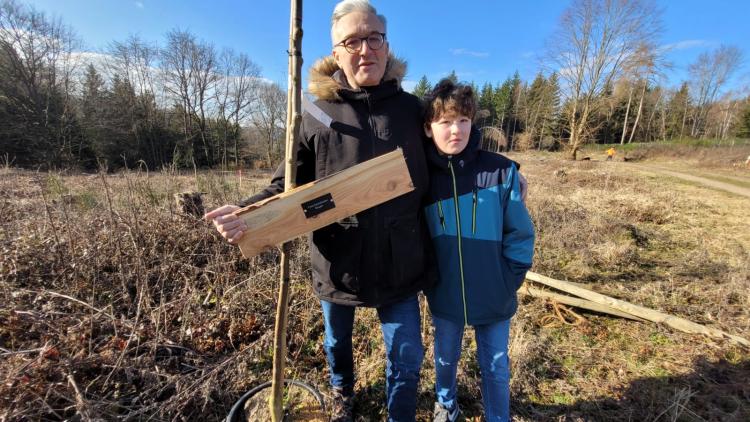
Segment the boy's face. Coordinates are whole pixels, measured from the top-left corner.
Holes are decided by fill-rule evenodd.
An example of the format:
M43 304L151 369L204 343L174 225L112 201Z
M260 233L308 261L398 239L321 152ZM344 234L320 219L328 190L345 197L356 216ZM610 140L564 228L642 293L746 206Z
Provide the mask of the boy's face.
M432 138L439 151L447 155L455 155L464 150L468 143L471 129L471 119L467 116L454 113L446 113L432 121L430 124L425 124L425 132L427 136Z

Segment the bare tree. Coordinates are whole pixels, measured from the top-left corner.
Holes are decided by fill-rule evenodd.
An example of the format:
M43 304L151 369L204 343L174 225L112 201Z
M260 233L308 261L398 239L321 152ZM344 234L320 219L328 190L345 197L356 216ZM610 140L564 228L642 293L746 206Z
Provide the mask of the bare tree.
M276 84L264 84L259 87L258 96L258 105L251 118L253 125L261 136L264 144L267 162L269 167L273 165L273 159L281 153L281 147L284 134L286 118L286 93Z
M157 80L157 71L156 67L159 56L159 51L157 46L148 43L136 36L131 36L124 41L114 41L109 45L106 66L112 78L116 77L126 82L132 87L136 95L131 104L132 109L129 111L131 131L137 145L142 143L146 146L151 162L162 162L165 158L159 146L160 140L151 135L157 120L162 120L164 112L158 108L157 90L160 86Z
M1 0L0 6L0 95L17 114L14 122L4 122L5 127L0 132L14 133L15 145L5 152L17 156L27 150L43 155L48 160L53 162L76 157L76 148L81 149L81 144L73 145L77 138L72 132L75 126L73 120L74 114L71 98L74 89L72 74L77 64L72 53L78 44L72 30L57 19L50 19L32 7L24 6L13 0Z
M631 143L636 132L642 114L644 101L646 99L647 89L651 84L655 84L657 80L663 76L662 69L670 66L661 58L660 50L648 45L641 44L630 62L632 67L629 69L637 82L641 87L639 102L636 118L629 136L628 143ZM627 117L623 126L623 135L627 130Z
M214 163L213 147L209 144L207 118L206 113L215 83L218 77L216 70L217 60L215 49L212 44L204 43L197 40L194 35L186 31L174 30L167 33L167 44L161 53L161 64L166 89L181 108L183 116L183 130L188 154L192 154L192 141L197 136L201 141L206 162L210 165Z
M258 89L260 78L260 68L244 53L237 54L232 49L226 49L221 52L218 66L221 72L215 91L215 100L218 117L223 124L222 131L222 149L221 154L222 166L226 168L228 161L228 142L233 141L233 148L234 166L238 167L239 153L240 125L247 120L252 110L252 105L257 102Z
M111 73L116 74L129 82L140 96L155 95L156 88L155 83L155 73L157 62L159 55L159 50L157 46L146 42L137 36L133 35L128 38L124 41L115 41L110 44L108 50L108 55L111 59L107 64Z
M706 133L706 121L711 105L716 99L720 91L739 66L742 59L741 51L737 47L723 45L714 51L700 54L695 62L688 66L694 88L695 114L691 131L691 137L704 137Z
M547 62L558 71L562 79L567 101L568 146L570 157L574 159L581 146L591 135L590 119L601 104L601 98L605 89L628 68L642 46L653 46L661 28L660 15L652 0L574 0L570 7L563 13L559 26L548 46Z

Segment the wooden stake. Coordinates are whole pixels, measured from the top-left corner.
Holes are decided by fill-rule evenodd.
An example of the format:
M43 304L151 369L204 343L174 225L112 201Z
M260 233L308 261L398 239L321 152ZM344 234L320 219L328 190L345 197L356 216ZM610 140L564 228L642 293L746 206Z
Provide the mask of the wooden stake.
M289 55L288 66L289 71L288 80L285 156L285 191L293 189L296 183L296 166L295 139L301 123L301 74L302 56L301 52L302 40L302 0L291 0L290 23ZM283 405L284 367L286 355L286 333L288 314L289 278L289 257L291 250L291 243L287 242L282 245L280 286L277 307L274 336L274 353L272 375L272 392L269 402L273 422L281 422L283 415Z
M554 279L529 271L525 277L529 280L542 284L615 309L653 322L665 324L675 329L688 333L702 334L713 338L726 339L746 347L750 347L750 341L742 337L736 336L714 328L704 326L685 319L633 304L591 291L564 281Z

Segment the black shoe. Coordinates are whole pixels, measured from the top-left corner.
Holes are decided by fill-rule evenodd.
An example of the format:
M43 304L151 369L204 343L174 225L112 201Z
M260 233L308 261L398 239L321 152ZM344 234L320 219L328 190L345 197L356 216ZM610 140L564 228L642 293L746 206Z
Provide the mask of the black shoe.
M353 422L353 395L345 395L343 390L334 388L331 391L331 422Z

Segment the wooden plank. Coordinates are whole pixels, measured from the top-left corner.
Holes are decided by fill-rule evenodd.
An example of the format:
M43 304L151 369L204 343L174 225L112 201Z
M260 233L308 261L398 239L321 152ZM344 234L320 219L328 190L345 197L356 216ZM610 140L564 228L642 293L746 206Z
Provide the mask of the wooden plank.
M665 324L675 329L685 332L703 334L715 338L726 339L746 347L750 347L750 341L740 336L732 335L720 330L702 325L685 319L633 304L585 289L564 281L554 279L529 271L526 276L526 279L575 295L593 302L605 305L620 311L625 312L650 321Z
M329 176L272 197L236 211L235 214L244 221L248 228L240 240L239 245L243 255L248 258L256 255L266 249L295 238L301 235L323 227L414 190L413 185L402 150L397 149Z
M524 283L519 290L520 294L526 295L538 298L547 299L567 305L600 313L608 314L624 318L642 322L646 320L624 312L619 311L608 306L596 303L583 299L555 293L529 286L529 283Z

